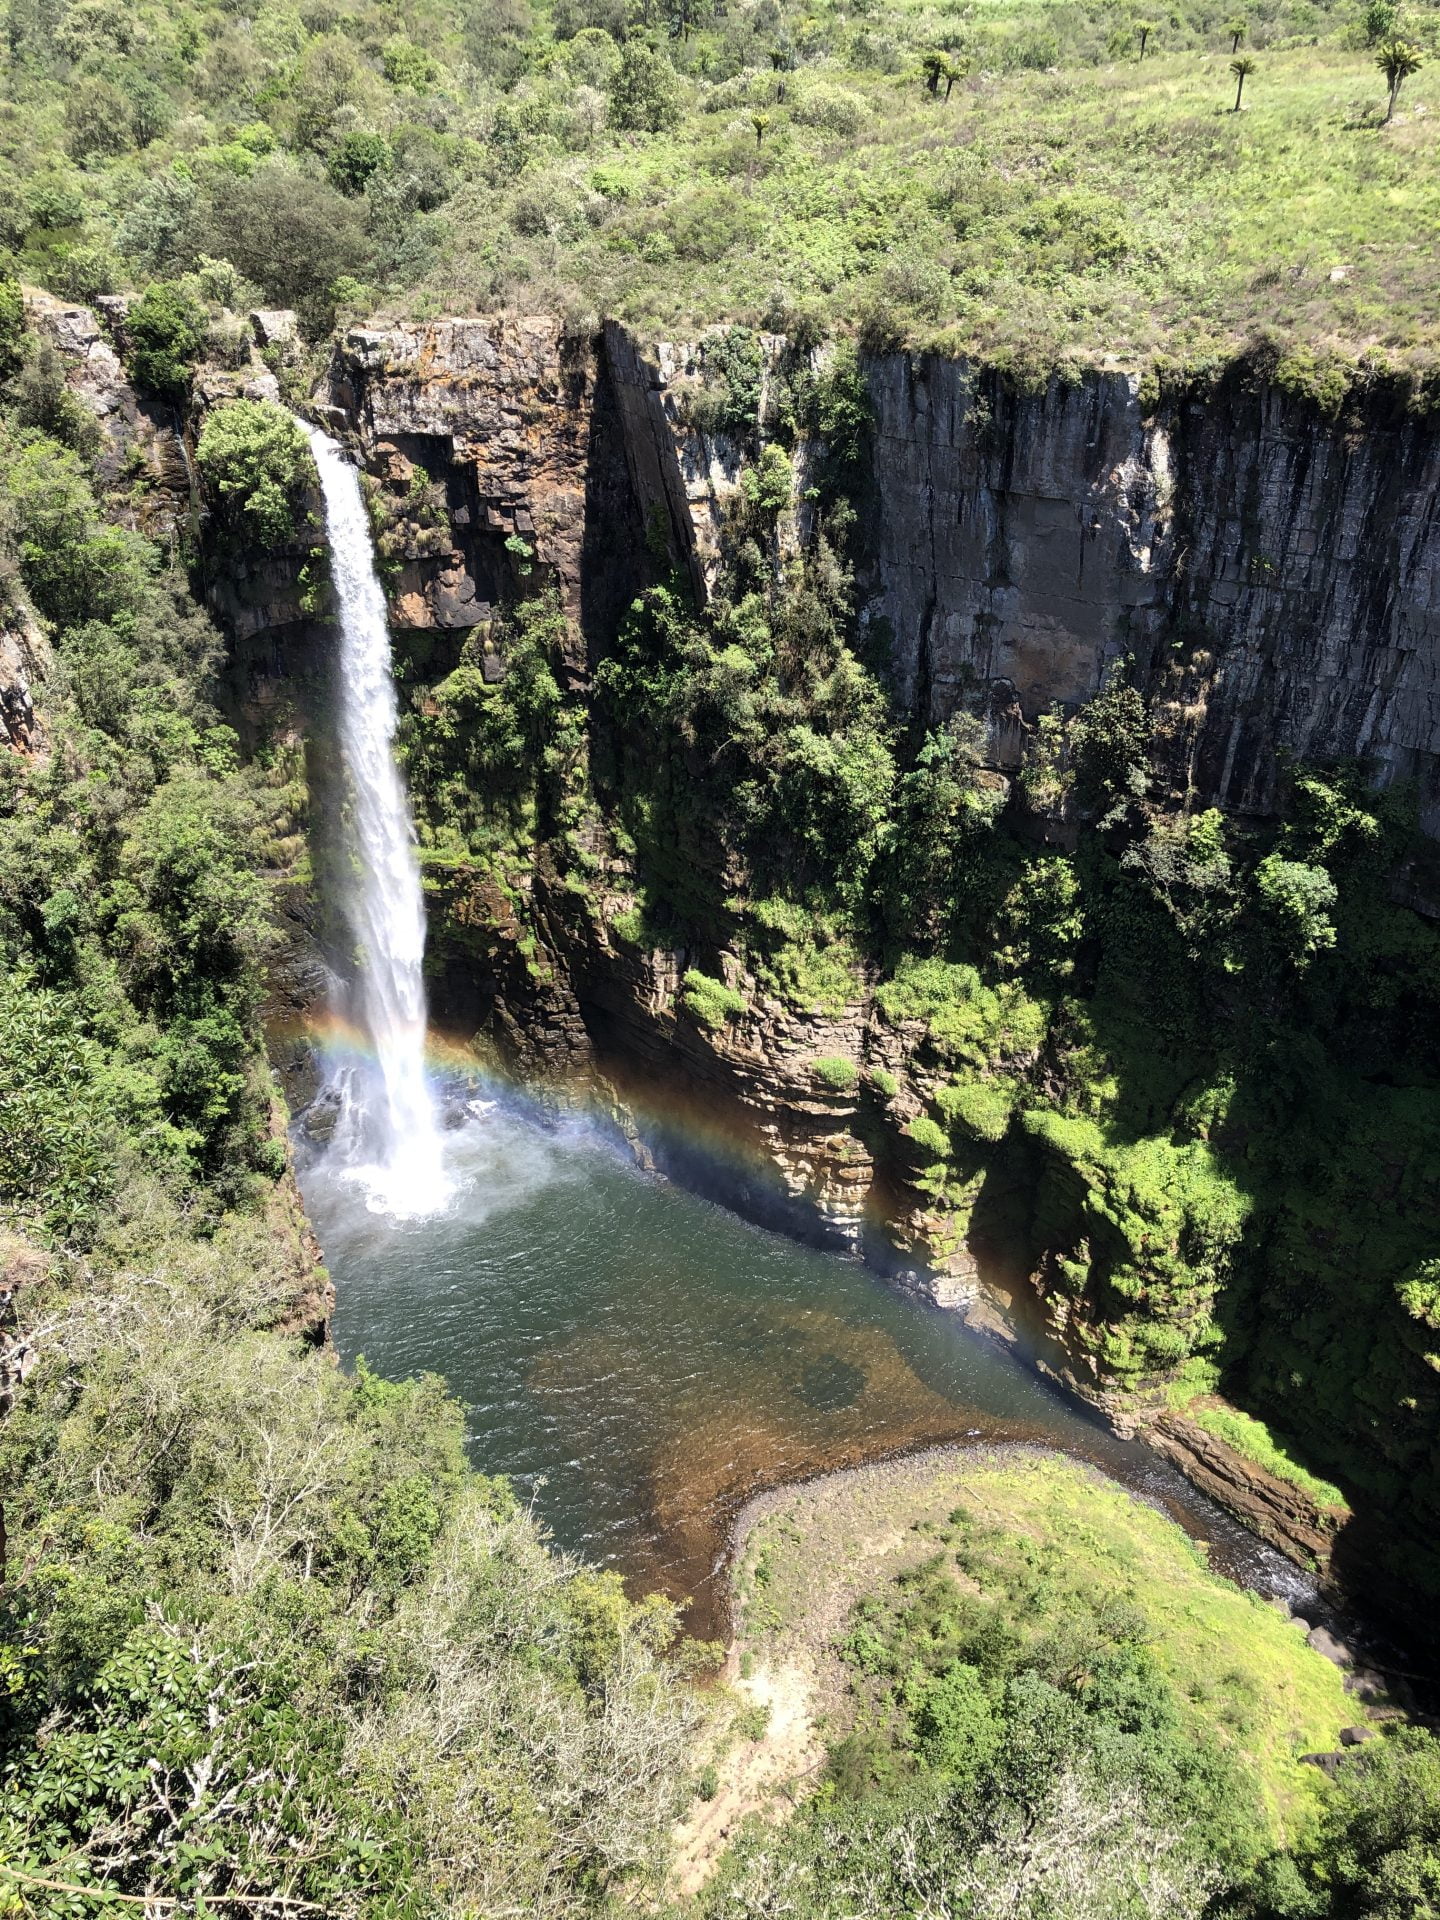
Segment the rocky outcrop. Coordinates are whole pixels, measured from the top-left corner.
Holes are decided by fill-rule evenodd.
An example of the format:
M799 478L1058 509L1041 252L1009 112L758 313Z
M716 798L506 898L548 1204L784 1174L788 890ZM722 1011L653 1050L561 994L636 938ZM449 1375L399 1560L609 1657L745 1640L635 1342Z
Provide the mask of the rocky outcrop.
M117 330L123 323L123 301L107 301L108 312L63 302L48 294L26 289L26 319L63 362L66 385L95 421L99 436L94 465L102 488L124 491L124 502L115 501L113 517L165 545L174 541L190 517L194 505L192 479L180 412L165 402L145 400L130 383L116 345Z
M1145 1436L1151 1445L1218 1503L1242 1519L1251 1530L1303 1564L1313 1565L1321 1574L1328 1572L1338 1533L1350 1517L1347 1507L1324 1507L1299 1488L1240 1455L1226 1443L1183 1414L1165 1411L1147 1425Z
M35 708L34 695L52 665L51 650L36 616L19 597L9 612L0 616L0 743L23 753L38 752L43 744L42 727Z
M557 320L493 318L385 330L354 329L341 343L332 372L330 398L338 422L354 431L365 466L381 484L392 539L381 543L393 564L391 601L397 626L460 637L488 626L508 592L537 569L555 587L573 628L570 672L585 674L588 649L601 644L633 592L644 543L608 367L597 341L570 335Z

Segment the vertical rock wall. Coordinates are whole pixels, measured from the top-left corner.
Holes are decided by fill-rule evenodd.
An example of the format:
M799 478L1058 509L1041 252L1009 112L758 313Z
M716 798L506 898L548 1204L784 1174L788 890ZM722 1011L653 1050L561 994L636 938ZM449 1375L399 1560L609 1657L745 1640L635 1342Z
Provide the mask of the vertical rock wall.
M1440 831L1440 434L1436 422L1394 420L1378 398L1363 430L1324 422L1309 405L1238 378L1147 414L1135 376L1098 372L1027 395L964 363L888 356L870 370L876 422L869 619L887 622L898 684L913 711L937 721L965 704L989 716L996 765L1015 765L1027 727L1050 704L1077 705L1097 690L1115 660L1132 655L1160 719L1162 770L1177 795L1261 815L1274 807L1281 756L1369 759L1377 781L1415 780L1429 831Z

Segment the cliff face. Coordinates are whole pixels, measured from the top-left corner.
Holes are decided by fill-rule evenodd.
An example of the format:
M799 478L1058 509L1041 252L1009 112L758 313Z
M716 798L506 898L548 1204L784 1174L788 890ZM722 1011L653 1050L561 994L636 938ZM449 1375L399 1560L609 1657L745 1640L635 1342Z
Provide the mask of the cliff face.
M1234 378L1206 395L1190 394L1146 414L1137 378L1108 372L1018 395L995 376L959 363L891 356L871 369L875 413L873 618L888 622L899 682L914 709L935 719L978 699L991 719L997 765L1017 764L1025 726L1054 701L1077 705L1096 691L1112 661L1130 654L1160 712L1163 772L1178 795L1262 815L1274 806L1279 756L1370 759L1378 782L1417 781L1428 830L1440 832L1440 436L1433 423L1394 423L1379 407L1361 428L1328 425L1305 403Z
M1326 424L1307 403L1238 379L1146 409L1137 376L1102 371L1026 394L993 373L958 362L890 354L868 368L874 415L863 620L884 639L900 699L916 718L939 722L964 705L987 718L993 766L1017 767L1028 730L1048 707L1081 705L1128 655L1158 717L1158 773L1178 798L1259 816L1273 810L1282 758L1366 759L1377 782L1415 781L1427 830L1440 834L1440 430L1375 413L1362 427ZM399 627L464 634L488 623L524 547L558 584L577 639L570 666L578 681L643 576L643 546L659 532L704 595L742 462L736 442L690 424L689 402L701 383L698 345L643 346L613 323L599 341L567 339L557 321L474 320L349 335L337 361L331 399L404 521L403 490L430 478L445 488L444 526L407 530L391 602ZM791 538L804 518L805 463L818 450L801 442ZM768 379L784 343L762 335Z

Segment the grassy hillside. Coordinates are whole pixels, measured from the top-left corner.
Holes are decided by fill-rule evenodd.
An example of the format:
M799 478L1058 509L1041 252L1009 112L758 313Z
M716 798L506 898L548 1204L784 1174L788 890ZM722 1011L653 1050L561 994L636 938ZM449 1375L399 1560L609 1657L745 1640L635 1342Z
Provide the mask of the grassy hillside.
M728 318L805 327L858 326L875 344L908 336L1044 364L1066 354L1201 358L1229 351L1256 328L1402 366L1428 365L1436 341L1440 162L1431 64L1406 79L1391 123L1376 48L1398 34L1426 54L1437 37L1435 8L1271 0L1246 12L1239 52L1256 63L1236 113L1231 9L1185 0L1154 23L1114 0L889 6L724 0L483 0L231 5L12 0L0 116L0 237L28 277L73 298L201 271L212 295L256 298L304 307L313 330L340 313L467 311L503 303L619 313L667 330Z
M742 1680L759 1700L802 1701L828 1752L819 1769L775 1784L802 1805L786 1824L751 1821L702 1898L709 1916L864 1917L926 1911L1050 1920L1168 1920L1224 1914L1266 1920L1420 1914L1436 1854L1423 1829L1434 1796L1432 1743L1406 1734L1377 1743L1331 1787L1299 1755L1330 1744L1357 1715L1339 1676L1274 1608L1218 1579L1172 1521L1068 1460L1004 1453L891 1462L769 1497L747 1535L737 1572ZM1393 1793L1407 1796L1407 1814L1374 1817ZM747 1762L727 1754L722 1784Z

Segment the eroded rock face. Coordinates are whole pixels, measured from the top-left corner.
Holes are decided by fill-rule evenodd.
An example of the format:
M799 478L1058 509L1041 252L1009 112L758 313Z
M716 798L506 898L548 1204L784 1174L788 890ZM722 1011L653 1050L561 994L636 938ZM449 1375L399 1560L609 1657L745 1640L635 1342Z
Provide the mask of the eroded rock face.
M995 765L1016 765L1027 728L1052 703L1075 707L1097 691L1114 662L1129 654L1157 712L1162 773L1177 794L1261 816L1275 807L1281 756L1369 759L1378 782L1417 781L1428 831L1440 832L1440 438L1433 423L1375 417L1361 433L1338 427L1276 390L1232 383L1146 414L1135 376L1098 372L1027 395L964 363L890 355L870 369L876 422L871 619L888 622L898 681L912 710L938 721L964 704L989 715Z
M41 338L54 348L64 365L67 386L95 420L100 435L95 465L102 488L115 489L125 482L129 504L114 517L162 543L173 539L191 510L191 478L178 410L163 403L147 401L130 385L111 330L123 326L123 302L110 299L104 322L90 307L62 302L48 293L26 290L26 316Z
M628 477L612 383L597 341L569 336L558 320L496 317L348 333L336 356L330 395L340 417L356 431L362 460L382 485L398 568L392 589L393 617L402 628L462 635L488 625L502 601L536 568L555 586L574 630L568 665L576 676L586 671L586 643L599 644L632 593L643 534ZM427 489L439 489L439 503L426 501Z

